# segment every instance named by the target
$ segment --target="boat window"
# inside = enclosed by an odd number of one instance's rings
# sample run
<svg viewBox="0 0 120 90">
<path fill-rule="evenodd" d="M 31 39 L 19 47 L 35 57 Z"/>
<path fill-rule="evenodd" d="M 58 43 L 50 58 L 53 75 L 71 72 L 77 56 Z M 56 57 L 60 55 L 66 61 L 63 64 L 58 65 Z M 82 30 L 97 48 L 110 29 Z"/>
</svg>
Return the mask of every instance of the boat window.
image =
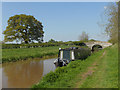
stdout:
<svg viewBox="0 0 120 90">
<path fill-rule="evenodd" d="M 63 59 L 71 60 L 70 59 L 70 51 L 68 50 L 64 50 L 63 53 Z"/>
<path fill-rule="evenodd" d="M 72 50 L 71 54 L 72 56 L 72 60 L 76 59 L 74 57 L 74 52 Z"/>
</svg>

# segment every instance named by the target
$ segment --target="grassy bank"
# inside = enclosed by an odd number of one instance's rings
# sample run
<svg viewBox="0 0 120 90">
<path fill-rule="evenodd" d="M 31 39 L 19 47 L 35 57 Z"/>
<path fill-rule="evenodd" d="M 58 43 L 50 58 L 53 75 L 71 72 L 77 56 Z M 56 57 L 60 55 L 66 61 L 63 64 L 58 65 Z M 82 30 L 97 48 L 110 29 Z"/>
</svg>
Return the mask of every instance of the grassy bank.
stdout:
<svg viewBox="0 0 120 90">
<path fill-rule="evenodd" d="M 31 48 L 25 48 L 11 49 L 2 49 L 2 63 L 7 62 L 15 61 L 20 60 L 25 60 L 29 58 L 43 58 L 51 56 L 57 56 L 59 48 L 63 48 L 72 47 L 70 46 L 52 46 L 50 47 L 45 47 Z"/>
<path fill-rule="evenodd" d="M 37 84 L 32 86 L 33 90 L 35 88 L 71 88 L 69 87 L 76 88 L 95 88 L 93 87 L 100 88 L 116 88 L 118 84 L 118 66 L 117 57 L 118 57 L 117 46 L 114 46 L 107 48 L 98 52 L 94 54 L 93 54 L 84 61 L 78 60 L 72 62 L 67 65 L 68 66 L 62 67 L 58 67 L 53 73 L 52 71 L 42 78 L 42 80 Z"/>
</svg>

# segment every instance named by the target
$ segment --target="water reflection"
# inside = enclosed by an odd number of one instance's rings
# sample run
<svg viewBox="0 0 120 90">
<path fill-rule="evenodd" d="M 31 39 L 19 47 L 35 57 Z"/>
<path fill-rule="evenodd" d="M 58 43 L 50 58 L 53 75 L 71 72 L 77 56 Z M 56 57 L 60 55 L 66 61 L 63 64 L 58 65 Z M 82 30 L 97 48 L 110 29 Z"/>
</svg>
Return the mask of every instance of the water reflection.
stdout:
<svg viewBox="0 0 120 90">
<path fill-rule="evenodd" d="M 47 60 L 32 60 L 20 61 L 12 63 L 6 63 L 2 65 L 2 84 L 3 82 L 2 87 L 5 88 L 24 88 L 31 87 L 31 86 L 39 81 L 43 75 L 47 74 L 48 72 L 52 70 L 53 72 L 55 69 L 55 65 L 54 67 L 53 61 L 56 59 L 51 59 Z"/>
</svg>

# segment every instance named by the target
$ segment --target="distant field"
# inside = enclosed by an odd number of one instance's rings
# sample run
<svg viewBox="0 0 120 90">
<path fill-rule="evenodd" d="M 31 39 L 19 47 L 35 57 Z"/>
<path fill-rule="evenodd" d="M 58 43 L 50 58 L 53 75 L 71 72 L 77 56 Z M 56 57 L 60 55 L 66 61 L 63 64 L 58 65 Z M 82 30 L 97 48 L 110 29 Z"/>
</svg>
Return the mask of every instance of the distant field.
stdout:
<svg viewBox="0 0 120 90">
<path fill-rule="evenodd" d="M 59 49 L 60 48 L 64 48 L 71 47 L 73 46 L 53 46 L 49 47 L 45 47 L 31 48 L 25 48 L 11 49 L 2 49 L 2 62 L 7 62 L 12 61 L 23 60 L 29 58 L 43 58 L 43 57 L 56 55 L 57 56 Z"/>
<path fill-rule="evenodd" d="M 84 61 L 79 60 L 73 61 L 66 66 L 64 67 L 58 67 L 53 73 L 52 71 L 42 78 L 42 80 L 37 84 L 32 86 L 33 90 L 35 88 L 118 88 L 118 50 L 117 45 L 116 45 L 109 47 L 105 49 L 93 54 L 90 56 Z"/>
</svg>

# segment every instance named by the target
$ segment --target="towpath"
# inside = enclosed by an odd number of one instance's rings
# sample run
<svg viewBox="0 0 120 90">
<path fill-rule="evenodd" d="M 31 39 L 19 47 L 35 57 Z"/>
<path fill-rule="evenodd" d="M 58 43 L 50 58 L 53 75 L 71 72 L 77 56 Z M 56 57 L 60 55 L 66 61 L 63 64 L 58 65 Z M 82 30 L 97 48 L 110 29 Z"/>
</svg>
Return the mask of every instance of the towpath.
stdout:
<svg viewBox="0 0 120 90">
<path fill-rule="evenodd" d="M 99 64 L 99 60 L 101 60 L 104 56 L 106 53 L 106 52 L 105 50 L 99 58 L 96 58 L 95 62 L 89 67 L 88 68 L 86 72 L 84 72 L 81 76 L 81 74 L 77 76 L 77 78 L 82 77 L 82 79 L 78 82 L 76 84 L 75 88 L 79 88 L 84 82 L 86 79 L 87 78 L 93 74 L 95 72 L 96 72 L 97 69 L 96 69 Z"/>
</svg>

